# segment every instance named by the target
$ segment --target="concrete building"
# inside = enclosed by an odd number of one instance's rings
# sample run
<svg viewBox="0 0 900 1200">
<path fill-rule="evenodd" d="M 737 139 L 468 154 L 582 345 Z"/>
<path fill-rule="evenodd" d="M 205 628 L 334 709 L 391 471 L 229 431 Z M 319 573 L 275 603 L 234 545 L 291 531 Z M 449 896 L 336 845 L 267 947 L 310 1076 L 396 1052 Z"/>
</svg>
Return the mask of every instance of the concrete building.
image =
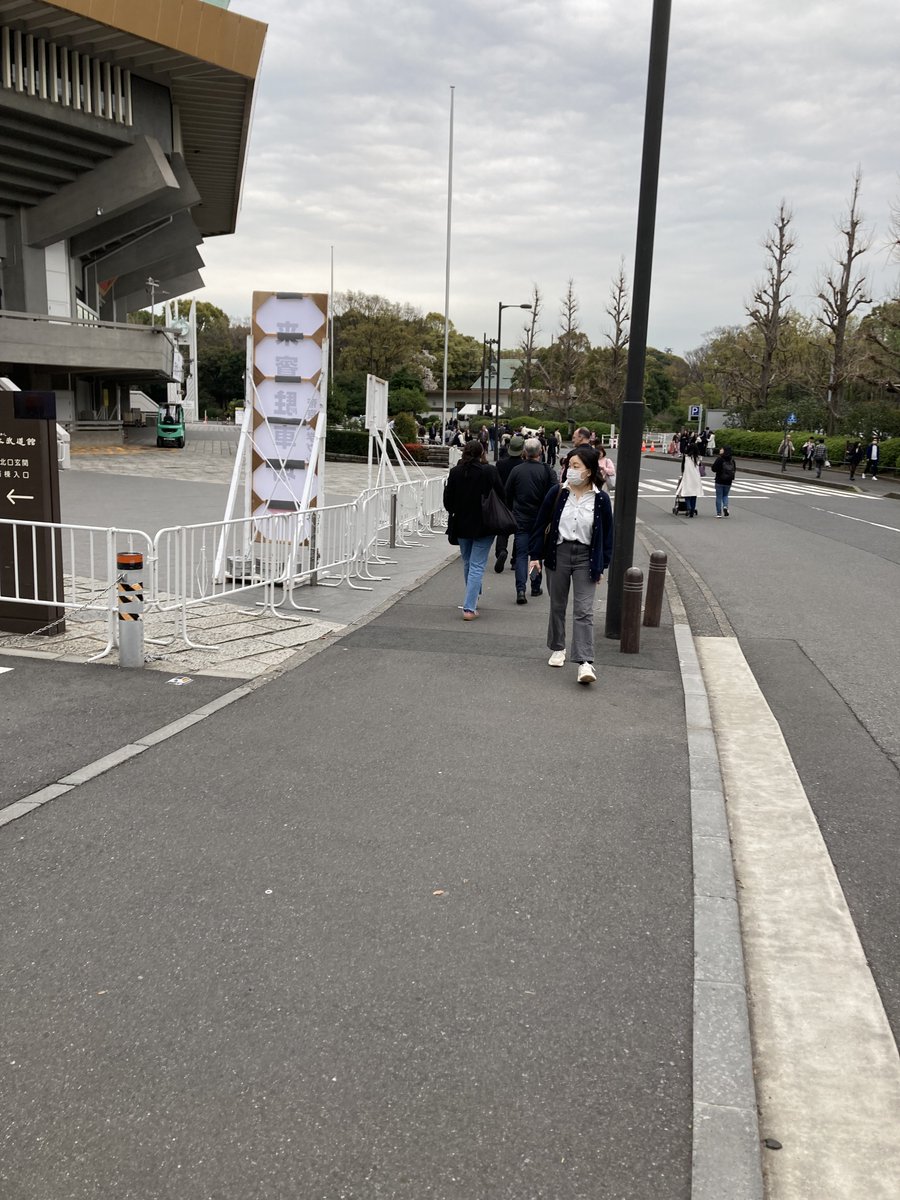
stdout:
<svg viewBox="0 0 900 1200">
<path fill-rule="evenodd" d="M 127 324 L 128 314 L 200 288 L 203 240 L 232 233 L 237 221 L 254 91 L 267 26 L 227 11 L 227 0 L 0 0 L 0 371 L 22 388 L 56 391 L 59 421 L 71 428 L 121 427 L 131 387 L 175 379 L 175 340 L 161 325 Z"/>
</svg>

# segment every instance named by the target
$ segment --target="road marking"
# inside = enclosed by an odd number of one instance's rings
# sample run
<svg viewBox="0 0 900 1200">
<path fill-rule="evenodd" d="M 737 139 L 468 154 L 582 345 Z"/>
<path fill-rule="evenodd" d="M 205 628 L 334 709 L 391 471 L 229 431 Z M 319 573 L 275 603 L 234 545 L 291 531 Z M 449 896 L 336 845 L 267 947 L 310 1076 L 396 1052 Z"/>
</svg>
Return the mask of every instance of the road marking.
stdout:
<svg viewBox="0 0 900 1200">
<path fill-rule="evenodd" d="M 868 521 L 861 518 L 850 516 L 846 514 L 836 512 L 812 506 L 814 511 L 819 511 L 845 519 L 862 523 L 875 527 L 891 531 L 900 533 L 900 528 L 895 527 L 884 524 Z"/>
<path fill-rule="evenodd" d="M 885 1115 L 900 1112 L 900 1062 L 891 1028 L 827 848 L 785 740 L 736 640 L 703 636 L 695 641 L 712 714 L 729 816 L 755 1040 L 755 1066 L 761 1137 L 785 1135 L 783 1151 L 765 1157 L 770 1197 L 894 1197 L 900 1172 L 900 1124 Z"/>
<path fill-rule="evenodd" d="M 6 667 L 0 667 L 0 674 L 10 672 L 14 670 L 14 668 Z"/>
</svg>

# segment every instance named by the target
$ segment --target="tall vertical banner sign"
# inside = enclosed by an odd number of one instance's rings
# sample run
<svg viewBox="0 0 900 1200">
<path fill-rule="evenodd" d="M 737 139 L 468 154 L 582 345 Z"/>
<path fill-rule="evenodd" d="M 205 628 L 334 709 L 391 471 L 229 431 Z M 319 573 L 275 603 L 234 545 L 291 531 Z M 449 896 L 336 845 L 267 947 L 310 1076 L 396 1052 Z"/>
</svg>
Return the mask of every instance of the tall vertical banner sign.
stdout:
<svg viewBox="0 0 900 1200">
<path fill-rule="evenodd" d="M 255 517 L 304 511 L 317 506 L 319 490 L 319 462 L 324 449 L 327 384 L 327 329 L 328 295 L 254 291 L 252 325 L 253 353 L 253 397 L 251 421 L 252 454 L 251 459 L 250 515 Z"/>
</svg>

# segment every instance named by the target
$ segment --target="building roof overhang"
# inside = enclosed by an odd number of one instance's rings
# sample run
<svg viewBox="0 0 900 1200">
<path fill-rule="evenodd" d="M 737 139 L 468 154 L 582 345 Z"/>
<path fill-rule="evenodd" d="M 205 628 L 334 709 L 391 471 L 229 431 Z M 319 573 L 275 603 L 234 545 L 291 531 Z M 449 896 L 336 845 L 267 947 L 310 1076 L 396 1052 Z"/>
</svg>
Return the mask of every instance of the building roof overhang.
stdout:
<svg viewBox="0 0 900 1200">
<path fill-rule="evenodd" d="M 255 87 L 267 25 L 197 0 L 56 0 L 0 0 L 0 23 L 98 58 L 168 87 L 179 111 L 181 143 L 187 165 L 202 200 L 193 210 L 195 222 L 204 238 L 235 231 Z M 83 118 L 100 131 L 103 122 Z M 28 105 L 33 120 L 36 101 Z"/>
</svg>

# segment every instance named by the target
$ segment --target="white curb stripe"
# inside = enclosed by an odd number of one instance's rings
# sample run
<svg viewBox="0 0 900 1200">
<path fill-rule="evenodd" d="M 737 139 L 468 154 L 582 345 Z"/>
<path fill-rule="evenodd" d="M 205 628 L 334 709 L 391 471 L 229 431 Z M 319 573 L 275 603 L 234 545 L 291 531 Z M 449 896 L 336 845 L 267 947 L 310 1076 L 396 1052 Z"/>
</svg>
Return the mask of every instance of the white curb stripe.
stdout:
<svg viewBox="0 0 900 1200">
<path fill-rule="evenodd" d="M 697 647 L 713 714 L 732 837 L 750 995 L 761 1134 L 779 1139 L 784 1148 L 766 1157 L 768 1200 L 896 1200 L 900 1169 L 900 1056 L 836 873 L 780 729 L 735 639 L 697 638 Z"/>
</svg>

